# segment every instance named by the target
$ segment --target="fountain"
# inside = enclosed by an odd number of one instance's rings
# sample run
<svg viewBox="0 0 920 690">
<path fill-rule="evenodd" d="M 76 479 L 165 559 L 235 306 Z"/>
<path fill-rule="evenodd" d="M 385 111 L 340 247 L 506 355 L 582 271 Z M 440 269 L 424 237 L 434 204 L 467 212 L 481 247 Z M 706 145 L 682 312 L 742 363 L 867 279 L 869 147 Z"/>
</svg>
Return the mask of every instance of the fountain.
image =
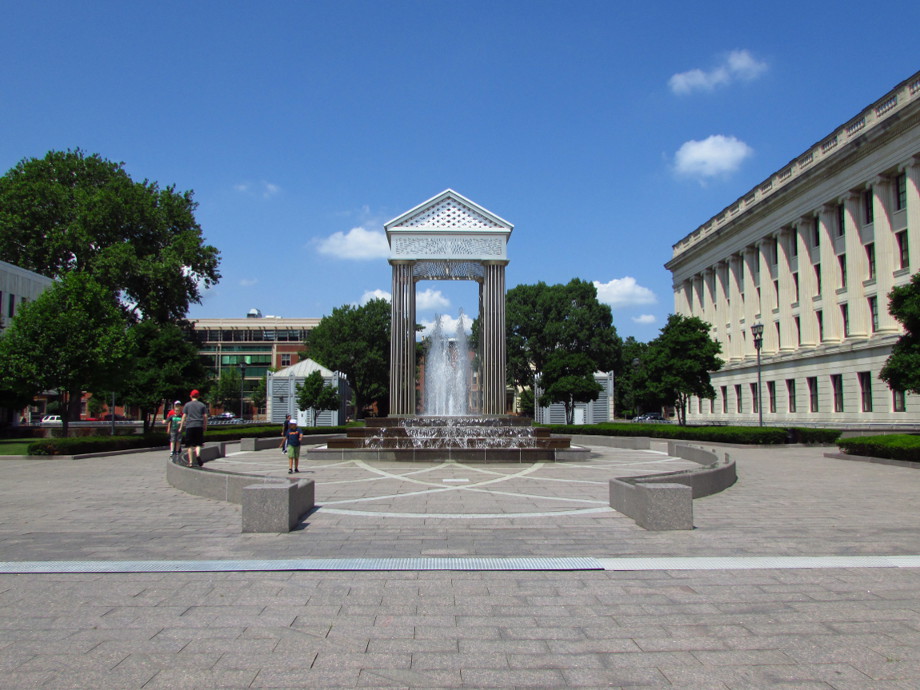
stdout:
<svg viewBox="0 0 920 690">
<path fill-rule="evenodd" d="M 449 338 L 444 331 L 442 315 L 438 315 L 426 345 L 423 410 L 425 416 L 463 416 L 469 413 L 469 396 L 470 364 L 468 344 L 465 328 L 465 317 L 461 308 L 459 315 L 455 338 Z"/>
</svg>

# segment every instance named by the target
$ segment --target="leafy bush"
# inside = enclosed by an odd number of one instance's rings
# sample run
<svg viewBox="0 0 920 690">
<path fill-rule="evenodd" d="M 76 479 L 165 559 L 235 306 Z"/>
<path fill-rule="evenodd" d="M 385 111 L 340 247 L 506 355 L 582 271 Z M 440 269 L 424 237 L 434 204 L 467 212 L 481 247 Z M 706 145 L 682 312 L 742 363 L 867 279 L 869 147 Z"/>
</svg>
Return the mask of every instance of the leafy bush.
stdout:
<svg viewBox="0 0 920 690">
<path fill-rule="evenodd" d="M 813 428 L 802 428 L 796 427 L 788 430 L 790 434 L 790 443 L 797 443 L 808 444 L 833 445 L 842 433 L 842 430 Z"/>
<path fill-rule="evenodd" d="M 849 454 L 885 458 L 915 462 L 920 462 L 920 436 L 909 434 L 889 434 L 882 435 L 846 438 L 837 440 L 837 444 L 840 449 Z"/>
<path fill-rule="evenodd" d="M 546 425 L 553 433 L 573 435 L 638 436 L 679 440 L 716 442 L 746 445 L 766 445 L 783 444 L 789 442 L 789 434 L 786 429 L 774 427 L 722 426 L 683 426 L 663 424 L 620 423 L 601 423 L 603 424 L 581 426 L 573 425 Z"/>
<path fill-rule="evenodd" d="M 138 435 L 127 435 L 84 437 L 48 438 L 34 441 L 28 446 L 28 455 L 70 455 L 167 446 L 169 443 L 167 433 L 153 433 L 142 436 Z"/>
</svg>

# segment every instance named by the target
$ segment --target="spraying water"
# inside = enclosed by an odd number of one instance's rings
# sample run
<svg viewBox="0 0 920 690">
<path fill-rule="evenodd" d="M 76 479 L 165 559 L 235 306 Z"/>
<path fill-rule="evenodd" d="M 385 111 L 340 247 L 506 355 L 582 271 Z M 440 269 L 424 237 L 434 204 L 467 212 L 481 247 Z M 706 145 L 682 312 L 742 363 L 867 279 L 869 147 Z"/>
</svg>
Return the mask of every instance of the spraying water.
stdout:
<svg viewBox="0 0 920 690">
<path fill-rule="evenodd" d="M 426 348 L 425 365 L 424 406 L 423 414 L 433 416 L 461 416 L 469 414 L 469 384 L 470 368 L 467 337 L 465 326 L 465 317 L 461 309 L 455 338 L 448 338 L 443 329 L 442 317 L 438 315 Z"/>
</svg>

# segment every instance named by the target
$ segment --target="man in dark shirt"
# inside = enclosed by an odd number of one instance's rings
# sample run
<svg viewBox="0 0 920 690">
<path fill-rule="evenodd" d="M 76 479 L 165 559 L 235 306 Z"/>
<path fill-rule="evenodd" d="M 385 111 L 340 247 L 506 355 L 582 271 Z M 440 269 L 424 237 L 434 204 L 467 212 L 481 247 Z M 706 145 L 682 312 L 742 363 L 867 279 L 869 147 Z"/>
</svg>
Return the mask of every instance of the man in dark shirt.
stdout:
<svg viewBox="0 0 920 690">
<path fill-rule="evenodd" d="M 207 406 L 198 400 L 199 392 L 197 389 L 190 392 L 191 400 L 184 405 L 180 431 L 186 431 L 186 443 L 188 451 L 188 465 L 193 466 L 198 463 L 207 423 Z"/>
</svg>

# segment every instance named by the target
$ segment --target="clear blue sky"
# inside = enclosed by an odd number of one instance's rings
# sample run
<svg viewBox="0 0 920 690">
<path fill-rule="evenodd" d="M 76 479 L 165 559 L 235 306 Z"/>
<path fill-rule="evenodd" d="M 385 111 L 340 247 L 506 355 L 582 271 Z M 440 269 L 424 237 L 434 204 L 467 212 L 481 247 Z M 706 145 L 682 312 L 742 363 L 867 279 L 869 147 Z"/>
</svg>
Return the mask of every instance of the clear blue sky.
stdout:
<svg viewBox="0 0 920 690">
<path fill-rule="evenodd" d="M 724 2 L 504 1 L 124 2 L 0 2 L 3 67 L 0 73 L 0 170 L 53 149 L 77 148 L 125 163 L 131 176 L 194 191 L 206 240 L 222 251 L 221 280 L 190 313 L 191 317 L 242 317 L 250 308 L 285 317 L 315 317 L 390 289 L 390 271 L 381 242 L 383 223 L 444 190 L 452 188 L 515 225 L 509 249 L 508 284 L 595 280 L 621 335 L 652 340 L 673 308 L 670 275 L 662 266 L 671 256 L 671 245 L 920 68 L 920 1 L 728 3 Z M 419 283 L 419 320 L 477 310 L 475 283 Z"/>
</svg>

